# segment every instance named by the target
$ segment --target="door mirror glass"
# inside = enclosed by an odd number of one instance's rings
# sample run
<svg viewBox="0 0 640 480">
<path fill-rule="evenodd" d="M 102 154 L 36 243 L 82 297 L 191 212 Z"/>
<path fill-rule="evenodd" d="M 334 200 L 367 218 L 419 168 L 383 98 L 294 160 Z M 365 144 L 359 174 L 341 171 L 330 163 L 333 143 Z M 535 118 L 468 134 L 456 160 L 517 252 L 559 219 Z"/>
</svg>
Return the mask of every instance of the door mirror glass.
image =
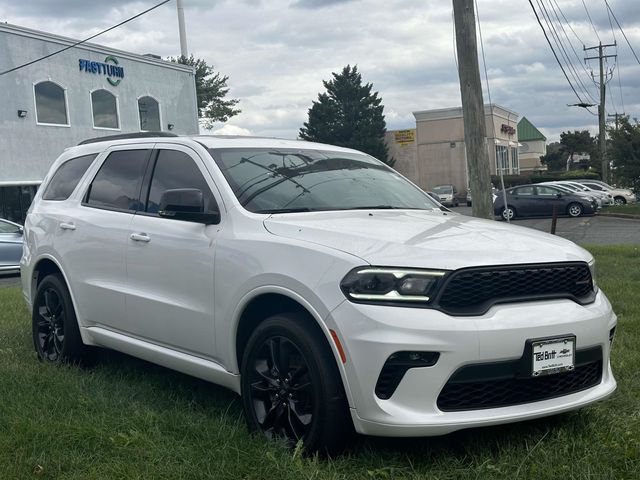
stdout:
<svg viewBox="0 0 640 480">
<path fill-rule="evenodd" d="M 207 224 L 217 224 L 220 220 L 220 215 L 218 211 L 212 211 L 204 212 L 204 201 L 203 192 L 198 189 L 184 188 L 182 189 L 172 189 L 164 191 L 161 196 L 159 209 L 158 213 L 161 217 Z"/>
</svg>

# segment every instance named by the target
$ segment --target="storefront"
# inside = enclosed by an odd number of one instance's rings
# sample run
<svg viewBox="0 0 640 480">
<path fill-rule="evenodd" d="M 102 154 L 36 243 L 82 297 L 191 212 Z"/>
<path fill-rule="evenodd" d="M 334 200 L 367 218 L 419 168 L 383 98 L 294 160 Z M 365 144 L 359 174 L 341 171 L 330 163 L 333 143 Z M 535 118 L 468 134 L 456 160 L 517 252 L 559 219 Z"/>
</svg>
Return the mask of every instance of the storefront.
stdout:
<svg viewBox="0 0 640 480">
<path fill-rule="evenodd" d="M 138 55 L 93 44 L 85 43 L 0 77 L 0 217 L 21 222 L 37 188 L 54 160 L 66 148 L 88 138 L 114 134 L 147 131 L 170 131 L 181 134 L 195 134 L 199 132 L 194 72 L 191 67 L 165 61 L 154 55 Z M 0 71 L 5 71 L 73 45 L 76 40 L 7 24 L 0 24 Z"/>
<path fill-rule="evenodd" d="M 390 154 L 396 161 L 393 167 L 426 191 L 437 185 L 454 185 L 459 192 L 464 193 L 469 183 L 467 167 L 462 107 L 413 112 L 417 122 L 415 130 L 389 131 L 385 138 Z M 521 173 L 518 150 L 519 145 L 517 132 L 518 114 L 504 107 L 495 105 L 485 105 L 485 116 L 488 154 L 490 162 L 491 174 L 496 174 L 501 170 L 504 175 Z M 399 136 L 397 132 L 414 132 L 413 135 L 403 133 Z"/>
</svg>

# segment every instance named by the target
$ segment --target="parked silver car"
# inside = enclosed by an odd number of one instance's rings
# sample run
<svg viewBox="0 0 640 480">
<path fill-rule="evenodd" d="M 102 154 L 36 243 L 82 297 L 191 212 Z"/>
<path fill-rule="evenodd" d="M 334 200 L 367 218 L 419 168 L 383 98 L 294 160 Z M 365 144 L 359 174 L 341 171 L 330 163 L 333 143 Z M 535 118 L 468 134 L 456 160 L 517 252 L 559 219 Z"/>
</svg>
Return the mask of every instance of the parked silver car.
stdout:
<svg viewBox="0 0 640 480">
<path fill-rule="evenodd" d="M 0 274 L 11 273 L 18 273 L 20 269 L 20 261 L 23 249 L 23 230 L 21 225 L 4 219 L 0 219 Z"/>
</svg>

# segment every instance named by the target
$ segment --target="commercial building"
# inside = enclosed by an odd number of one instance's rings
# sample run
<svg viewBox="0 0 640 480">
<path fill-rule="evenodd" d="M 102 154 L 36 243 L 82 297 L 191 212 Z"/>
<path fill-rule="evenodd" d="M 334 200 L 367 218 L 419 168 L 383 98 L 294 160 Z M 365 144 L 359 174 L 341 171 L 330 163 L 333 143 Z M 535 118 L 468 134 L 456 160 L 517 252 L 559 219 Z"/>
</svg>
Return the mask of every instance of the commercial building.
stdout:
<svg viewBox="0 0 640 480">
<path fill-rule="evenodd" d="M 462 107 L 413 112 L 416 122 L 416 129 L 386 132 L 385 140 L 389 148 L 389 155 L 397 161 L 393 167 L 426 191 L 437 185 L 446 184 L 454 185 L 460 193 L 466 191 L 469 182 L 468 178 Z M 519 114 L 500 105 L 493 104 L 484 106 L 491 174 L 496 174 L 501 168 L 504 175 L 520 173 L 519 142 L 517 128 Z"/>
<path fill-rule="evenodd" d="M 520 144 L 519 148 L 520 166 L 520 172 L 526 172 L 547 170 L 546 166 L 541 164 L 540 157 L 546 155 L 546 138 L 525 116 L 518 122 L 517 129 L 518 140 Z"/>
<path fill-rule="evenodd" d="M 88 43 L 75 46 L 76 40 L 9 24 L 0 24 L 0 73 L 68 47 L 65 51 L 0 76 L 0 217 L 21 222 L 36 190 L 52 163 L 64 149 L 88 138 L 114 134 L 147 131 L 169 131 L 186 134 L 199 133 L 194 70 L 190 67 L 165 61 L 156 56 L 135 54 Z"/>
</svg>

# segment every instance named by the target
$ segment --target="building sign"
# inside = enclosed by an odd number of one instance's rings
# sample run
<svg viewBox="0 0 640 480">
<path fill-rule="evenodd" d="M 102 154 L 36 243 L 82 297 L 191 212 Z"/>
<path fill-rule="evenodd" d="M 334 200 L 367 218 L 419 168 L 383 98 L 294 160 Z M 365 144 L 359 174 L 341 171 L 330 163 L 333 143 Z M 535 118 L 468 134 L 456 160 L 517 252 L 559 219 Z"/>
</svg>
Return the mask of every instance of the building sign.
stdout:
<svg viewBox="0 0 640 480">
<path fill-rule="evenodd" d="M 113 86 L 117 86 L 124 77 L 124 68 L 118 65 L 119 64 L 118 59 L 110 55 L 106 57 L 104 62 L 91 61 L 84 59 L 79 59 L 79 70 L 89 73 L 107 76 L 107 81 Z"/>
<path fill-rule="evenodd" d="M 394 139 L 396 144 L 404 145 L 411 144 L 415 142 L 415 129 L 409 130 L 400 130 L 394 132 Z"/>
<path fill-rule="evenodd" d="M 516 133 L 516 129 L 515 128 L 505 124 L 502 124 L 501 127 L 501 132 L 504 133 L 505 133 L 510 136 L 514 135 Z"/>
</svg>

